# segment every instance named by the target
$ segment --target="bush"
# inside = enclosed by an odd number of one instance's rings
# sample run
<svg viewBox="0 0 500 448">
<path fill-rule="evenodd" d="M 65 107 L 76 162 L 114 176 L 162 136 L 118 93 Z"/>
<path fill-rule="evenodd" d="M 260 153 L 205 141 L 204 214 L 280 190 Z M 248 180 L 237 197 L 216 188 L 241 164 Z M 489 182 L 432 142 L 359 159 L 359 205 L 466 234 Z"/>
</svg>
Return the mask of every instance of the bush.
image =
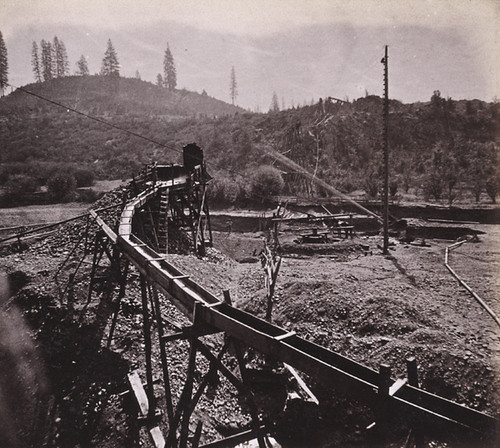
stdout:
<svg viewBox="0 0 500 448">
<path fill-rule="evenodd" d="M 280 194 L 284 186 L 284 181 L 279 170 L 271 166 L 262 165 L 257 168 L 250 178 L 250 192 L 251 198 L 257 201 L 264 201 L 271 196 Z"/>
<path fill-rule="evenodd" d="M 376 199 L 378 195 L 379 189 L 379 178 L 373 169 L 369 169 L 365 174 L 363 181 L 363 188 L 365 192 L 368 199 Z"/>
<path fill-rule="evenodd" d="M 499 176 L 494 174 L 487 179 L 485 187 L 488 195 L 494 204 L 496 203 L 496 198 L 500 184 L 498 177 Z"/>
<path fill-rule="evenodd" d="M 398 191 L 398 182 L 395 180 L 389 183 L 389 193 L 391 198 L 393 199 L 395 198 Z"/>
<path fill-rule="evenodd" d="M 48 181 L 47 184 L 48 191 L 52 199 L 56 201 L 67 202 L 75 199 L 76 181 L 75 177 L 71 174 L 63 173 L 54 174 Z"/>
<path fill-rule="evenodd" d="M 76 186 L 79 187 L 89 187 L 93 185 L 95 181 L 94 173 L 92 171 L 85 169 L 80 168 L 82 169 L 76 169 L 73 174 L 74 177 L 76 181 Z"/>
<path fill-rule="evenodd" d="M 27 175 L 19 174 L 11 175 L 5 185 L 7 192 L 7 194 L 13 197 L 18 197 L 23 196 L 26 194 L 35 192 L 38 186 L 36 179 L 31 176 Z"/>
<path fill-rule="evenodd" d="M 241 187 L 238 182 L 233 179 L 221 176 L 215 179 L 210 185 L 210 198 L 211 204 L 215 206 L 230 205 L 234 205 L 242 196 L 242 192 Z"/>
<path fill-rule="evenodd" d="M 444 186 L 442 178 L 436 173 L 430 173 L 424 180 L 423 189 L 424 195 L 424 199 L 427 200 L 433 197 L 437 200 L 440 200 L 443 194 Z"/>
<path fill-rule="evenodd" d="M 92 203 L 98 200 L 102 195 L 102 193 L 99 193 L 92 189 L 83 189 L 78 191 L 78 195 L 76 199 L 78 202 L 87 203 Z"/>
</svg>

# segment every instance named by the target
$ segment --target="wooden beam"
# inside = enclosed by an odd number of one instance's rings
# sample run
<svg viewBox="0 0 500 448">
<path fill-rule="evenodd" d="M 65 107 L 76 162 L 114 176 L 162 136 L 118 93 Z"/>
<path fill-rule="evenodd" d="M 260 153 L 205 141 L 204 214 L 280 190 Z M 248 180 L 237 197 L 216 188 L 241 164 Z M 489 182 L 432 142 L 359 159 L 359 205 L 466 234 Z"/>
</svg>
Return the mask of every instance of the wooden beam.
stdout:
<svg viewBox="0 0 500 448">
<path fill-rule="evenodd" d="M 393 396 L 407 383 L 407 379 L 406 378 L 404 379 L 398 379 L 390 386 L 389 391 L 389 395 L 392 396 Z"/>
<path fill-rule="evenodd" d="M 285 363 L 284 362 L 284 367 L 290 372 L 297 382 L 299 386 L 304 391 L 311 401 L 317 405 L 319 405 L 319 401 L 317 398 L 310 389 L 305 382 L 300 376 L 296 370 L 291 366 Z"/>
<path fill-rule="evenodd" d="M 128 380 L 135 397 L 140 410 L 142 416 L 147 416 L 149 412 L 149 401 L 144 388 L 141 380 L 139 376 L 138 371 L 134 371 L 128 375 Z"/>
<path fill-rule="evenodd" d="M 262 425 L 256 430 L 254 429 L 241 432 L 220 440 L 203 445 L 199 448 L 227 448 L 234 447 L 239 444 L 253 439 L 260 436 L 260 437 L 264 436 L 268 433 L 266 426 Z"/>
</svg>

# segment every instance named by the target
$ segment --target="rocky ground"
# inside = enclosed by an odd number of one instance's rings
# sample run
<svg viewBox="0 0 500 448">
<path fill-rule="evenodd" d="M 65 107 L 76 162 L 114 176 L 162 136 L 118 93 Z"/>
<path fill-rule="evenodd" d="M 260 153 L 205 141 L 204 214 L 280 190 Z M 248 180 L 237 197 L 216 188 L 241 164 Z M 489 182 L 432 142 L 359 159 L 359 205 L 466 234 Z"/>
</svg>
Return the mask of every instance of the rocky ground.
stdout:
<svg viewBox="0 0 500 448">
<path fill-rule="evenodd" d="M 416 356 L 422 386 L 429 391 L 493 415 L 500 409 L 499 388 L 500 333 L 495 323 L 444 267 L 444 250 L 452 241 L 426 239 L 425 245 L 416 245 L 393 238 L 389 257 L 381 254 L 381 237 L 361 235 L 316 247 L 295 244 L 296 232 L 292 229 L 282 229 L 283 260 L 278 278 L 273 317 L 274 322 L 311 340 L 375 369 L 382 363 L 391 363 L 394 376 L 405 376 L 405 358 Z M 10 282 L 11 293 L 3 292 L 2 318 L 11 324 L 2 327 L 1 336 L 12 343 L 2 345 L 2 357 L 8 361 L 10 375 L 1 375 L 3 390 L 20 383 L 25 385 L 22 394 L 3 394 L 0 401 L 18 431 L 19 445 L 123 447 L 149 443 L 132 416 L 134 407 L 126 393 L 126 373 L 136 368 L 145 379 L 140 298 L 137 272 L 132 270 L 112 343 L 106 347 L 113 304 L 100 299 L 104 286 L 98 284 L 86 308 L 92 251 L 83 256 L 85 220 L 67 225 L 44 239 L 3 246 L 0 265 Z M 263 316 L 265 311 L 265 291 L 262 270 L 258 257 L 265 235 L 215 232 L 215 246 L 202 261 L 193 255 L 169 255 L 170 261 L 217 295 L 229 288 L 235 305 Z M 475 242 L 467 242 L 452 252 L 450 263 L 458 274 L 499 314 L 500 226 L 476 226 L 484 232 Z M 364 428 L 373 420 L 370 411 L 359 409 L 325 389 L 312 378 L 305 378 L 322 401 L 314 431 L 318 438 L 308 446 L 371 446 Z M 209 441 L 249 426 L 248 409 L 234 388 L 223 379 L 211 386 L 194 413 L 193 424 L 200 420 L 204 423 L 203 442 Z M 178 396 L 185 377 L 188 343 L 168 344 L 173 389 Z M 275 387 L 273 392 L 262 387 L 260 398 L 266 409 L 283 406 L 283 389 Z M 172 320 L 186 322 L 184 317 L 164 298 L 162 312 Z M 223 341 L 219 336 L 207 337 L 207 344 L 216 352 Z M 199 357 L 197 382 L 209 365 Z M 396 434 L 392 446 L 403 446 L 406 434 Z M 15 433 L 6 434 L 4 446 L 15 445 Z M 155 377 L 161 377 L 160 365 L 155 354 Z M 72 287 L 67 289 L 69 276 L 78 268 Z M 105 277 L 107 267 L 103 261 L 97 277 Z M 237 367 L 233 358 L 226 355 L 225 360 L 232 368 Z M 427 440 L 427 446 L 448 446 L 444 443 Z M 155 395 L 164 396 L 158 383 Z M 71 252 L 79 239 L 79 250 Z"/>
</svg>

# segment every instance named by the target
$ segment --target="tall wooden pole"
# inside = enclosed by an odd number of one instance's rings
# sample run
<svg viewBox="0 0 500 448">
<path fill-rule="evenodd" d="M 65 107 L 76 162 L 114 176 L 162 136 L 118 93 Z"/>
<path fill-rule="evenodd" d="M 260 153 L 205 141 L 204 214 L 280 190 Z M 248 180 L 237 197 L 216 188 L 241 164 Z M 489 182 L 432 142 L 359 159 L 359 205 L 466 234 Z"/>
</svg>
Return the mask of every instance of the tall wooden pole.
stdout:
<svg viewBox="0 0 500 448">
<path fill-rule="evenodd" d="M 383 253 L 388 255 L 388 248 L 389 244 L 388 231 L 389 205 L 388 201 L 389 195 L 389 167 L 388 144 L 388 119 L 389 111 L 388 88 L 388 47 L 386 44 L 385 49 L 385 54 L 382 62 L 384 65 L 384 94 L 383 117 L 383 147 L 384 169 L 383 207 L 383 234 L 384 238 L 383 247 Z"/>
</svg>

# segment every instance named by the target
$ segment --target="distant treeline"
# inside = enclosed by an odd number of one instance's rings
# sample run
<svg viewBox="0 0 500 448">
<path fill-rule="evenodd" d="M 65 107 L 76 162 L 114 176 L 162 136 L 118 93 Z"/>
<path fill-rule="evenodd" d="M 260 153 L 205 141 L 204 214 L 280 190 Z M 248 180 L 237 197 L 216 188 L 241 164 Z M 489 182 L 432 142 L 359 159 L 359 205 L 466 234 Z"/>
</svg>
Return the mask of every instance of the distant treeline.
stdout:
<svg viewBox="0 0 500 448">
<path fill-rule="evenodd" d="M 321 100 L 314 105 L 263 114 L 250 113 L 205 95 L 179 90 L 172 91 L 137 79 L 89 76 L 59 78 L 25 87 L 30 91 L 113 124 L 116 128 L 112 128 L 17 90 L 0 101 L 0 143 L 2 150 L 0 165 L 0 184 L 6 187 L 15 175 L 29 177 L 39 189 L 58 171 L 73 173 L 83 169 L 97 179 L 127 178 L 141 170 L 143 164 L 155 161 L 162 163 L 179 162 L 182 145 L 196 141 L 205 150 L 209 172 L 213 175 L 212 194 L 220 204 L 236 204 L 280 193 L 299 195 L 325 196 L 326 192 L 298 174 L 277 165 L 267 154 L 269 148 L 282 152 L 317 176 L 346 193 L 362 190 L 368 198 L 376 198 L 380 194 L 381 161 L 382 99 L 373 95 L 350 102 L 340 102 L 330 99 Z M 392 199 L 409 192 L 424 199 L 443 200 L 452 205 L 460 192 L 477 201 L 495 200 L 499 183 L 499 148 L 495 138 L 495 125 L 499 117 L 499 104 L 479 101 L 444 99 L 437 90 L 427 103 L 404 104 L 394 100 L 390 102 L 389 135 Z M 130 135 L 117 128 L 126 129 L 149 138 L 145 140 Z"/>
</svg>

